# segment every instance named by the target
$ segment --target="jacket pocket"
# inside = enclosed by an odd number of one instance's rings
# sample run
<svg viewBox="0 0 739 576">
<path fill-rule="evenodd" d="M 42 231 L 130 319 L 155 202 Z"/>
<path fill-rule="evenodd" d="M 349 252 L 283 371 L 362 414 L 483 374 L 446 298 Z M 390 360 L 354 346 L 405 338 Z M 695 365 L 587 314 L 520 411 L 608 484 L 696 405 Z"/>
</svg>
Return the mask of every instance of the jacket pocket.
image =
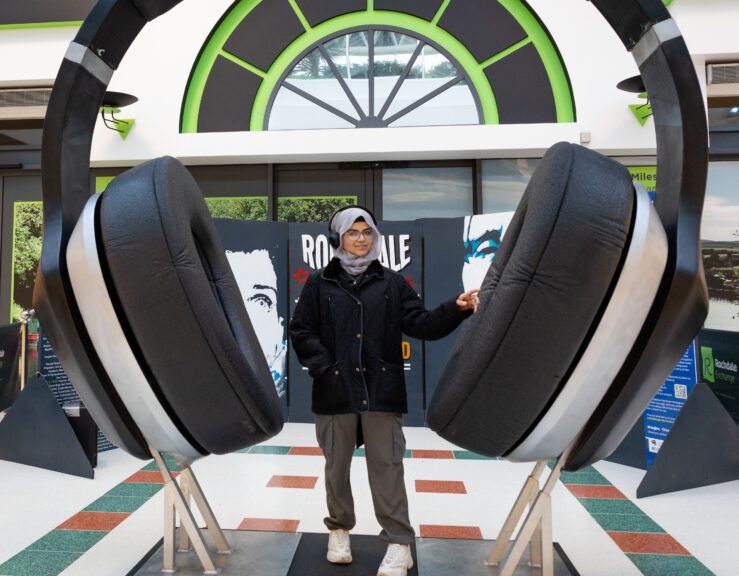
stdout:
<svg viewBox="0 0 739 576">
<path fill-rule="evenodd" d="M 381 405 L 402 411 L 405 400 L 404 368 L 402 364 L 395 364 L 386 362 L 382 360 L 375 360 L 372 366 L 377 385 L 376 386 L 376 399 Z"/>
<path fill-rule="evenodd" d="M 343 377 L 342 376 L 341 362 L 336 362 L 331 368 L 323 373 L 314 380 L 313 393 L 313 397 L 314 409 L 321 412 L 334 413 L 346 408 L 350 403 L 350 397 Z"/>
</svg>

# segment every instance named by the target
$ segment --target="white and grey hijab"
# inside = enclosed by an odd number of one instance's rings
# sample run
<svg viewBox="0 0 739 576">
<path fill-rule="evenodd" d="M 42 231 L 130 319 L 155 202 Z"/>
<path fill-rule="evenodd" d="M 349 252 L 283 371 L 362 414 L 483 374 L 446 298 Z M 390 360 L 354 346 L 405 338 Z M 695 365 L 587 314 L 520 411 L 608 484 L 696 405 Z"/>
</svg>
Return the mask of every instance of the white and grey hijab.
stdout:
<svg viewBox="0 0 739 576">
<path fill-rule="evenodd" d="M 353 207 L 342 210 L 334 216 L 331 222 L 331 231 L 337 233 L 340 239 L 339 247 L 335 249 L 334 254 L 340 261 L 342 268 L 350 274 L 355 275 L 363 273 L 373 261 L 379 258 L 381 251 L 381 235 L 371 215 L 364 209 L 357 207 Z M 358 219 L 362 218 L 374 231 L 372 246 L 369 252 L 364 256 L 358 257 L 344 250 L 342 240 L 344 235 Z"/>
</svg>

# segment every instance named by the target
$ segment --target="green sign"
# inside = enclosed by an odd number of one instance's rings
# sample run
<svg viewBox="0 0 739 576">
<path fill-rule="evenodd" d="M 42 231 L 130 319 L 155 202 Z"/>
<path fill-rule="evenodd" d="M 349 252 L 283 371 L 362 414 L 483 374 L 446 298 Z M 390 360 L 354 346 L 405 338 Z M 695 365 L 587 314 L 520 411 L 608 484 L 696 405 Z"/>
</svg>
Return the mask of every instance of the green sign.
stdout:
<svg viewBox="0 0 739 576">
<path fill-rule="evenodd" d="M 653 165 L 649 166 L 628 166 L 627 168 L 631 174 L 634 181 L 642 185 L 652 198 L 656 189 L 657 175 L 657 167 Z"/>
<path fill-rule="evenodd" d="M 711 347 L 701 346 L 702 374 L 703 378 L 706 382 L 715 383 L 715 368 L 713 354 L 713 350 Z"/>
</svg>

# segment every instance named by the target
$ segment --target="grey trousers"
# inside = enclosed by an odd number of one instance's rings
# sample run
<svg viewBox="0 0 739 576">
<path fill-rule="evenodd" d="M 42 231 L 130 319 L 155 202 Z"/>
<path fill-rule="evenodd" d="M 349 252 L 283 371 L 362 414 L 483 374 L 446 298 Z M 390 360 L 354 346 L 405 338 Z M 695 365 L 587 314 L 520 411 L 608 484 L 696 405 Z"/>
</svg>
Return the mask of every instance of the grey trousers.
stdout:
<svg viewBox="0 0 739 576">
<path fill-rule="evenodd" d="M 361 418 L 369 483 L 376 517 L 382 529 L 379 537 L 391 543 L 410 544 L 414 542 L 415 534 L 409 520 L 407 496 L 404 481 L 403 459 L 405 451 L 405 440 L 402 430 L 402 415 L 383 412 L 368 412 L 360 414 L 315 415 L 317 440 L 325 455 L 325 481 L 329 516 L 323 520 L 328 529 L 340 529 L 351 530 L 356 524 L 350 478 L 350 468 L 355 447 L 358 419 Z"/>
</svg>

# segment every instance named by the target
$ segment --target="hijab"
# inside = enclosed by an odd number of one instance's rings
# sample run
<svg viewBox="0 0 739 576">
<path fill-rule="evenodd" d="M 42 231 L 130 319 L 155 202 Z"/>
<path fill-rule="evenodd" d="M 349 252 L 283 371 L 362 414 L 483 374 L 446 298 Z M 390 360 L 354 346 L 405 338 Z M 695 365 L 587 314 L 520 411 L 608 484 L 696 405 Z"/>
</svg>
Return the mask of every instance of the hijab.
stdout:
<svg viewBox="0 0 739 576">
<path fill-rule="evenodd" d="M 339 247 L 335 249 L 334 254 L 340 261 L 342 268 L 350 274 L 355 275 L 365 272 L 371 262 L 379 258 L 381 251 L 381 235 L 373 220 L 372 216 L 364 209 L 357 207 L 354 207 L 343 210 L 334 216 L 331 223 L 331 230 L 339 235 L 340 241 Z M 351 227 L 359 219 L 363 219 L 374 232 L 370 251 L 364 256 L 356 256 L 343 249 L 343 236 Z"/>
</svg>

